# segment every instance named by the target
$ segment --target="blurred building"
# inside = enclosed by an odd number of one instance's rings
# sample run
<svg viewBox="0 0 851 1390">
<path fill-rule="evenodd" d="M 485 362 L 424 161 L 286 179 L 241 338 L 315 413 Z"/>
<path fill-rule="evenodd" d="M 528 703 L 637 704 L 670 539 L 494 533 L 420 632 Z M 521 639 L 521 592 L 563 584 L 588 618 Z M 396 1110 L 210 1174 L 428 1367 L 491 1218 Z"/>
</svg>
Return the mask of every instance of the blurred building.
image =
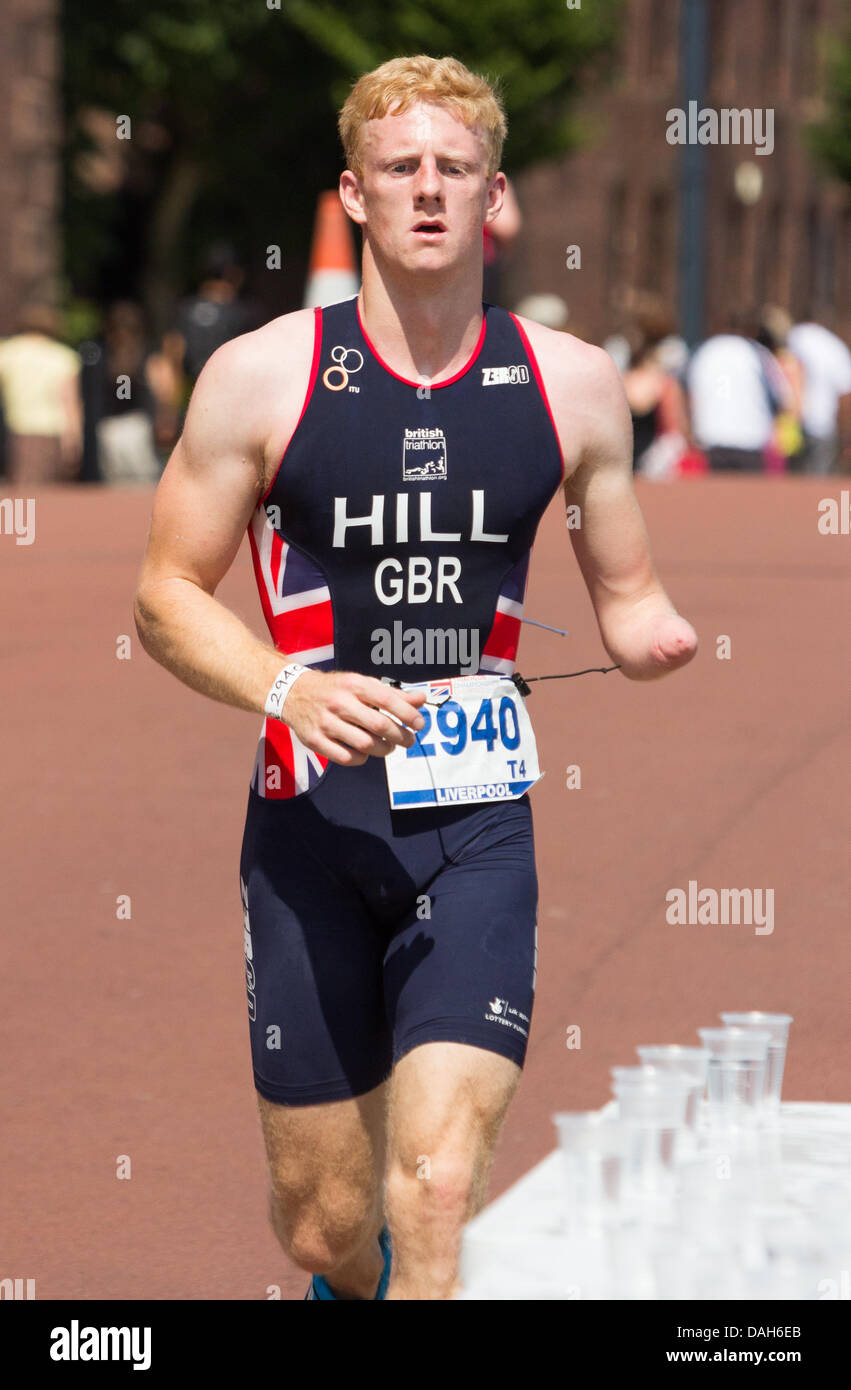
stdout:
<svg viewBox="0 0 851 1390">
<path fill-rule="evenodd" d="M 774 302 L 789 308 L 795 318 L 814 312 L 851 341 L 851 196 L 847 187 L 828 178 L 806 148 L 804 128 L 823 113 L 825 45 L 845 29 L 849 12 L 845 0 L 705 0 L 706 24 L 704 107 L 774 109 L 774 150 L 758 157 L 752 147 L 731 144 L 702 146 L 705 189 L 704 333 L 718 330 L 730 308 Z M 533 292 L 558 292 L 570 306 L 569 327 L 598 342 L 621 326 L 637 291 L 656 293 L 676 316 L 681 306 L 680 270 L 684 147 L 667 143 L 667 110 L 685 107 L 683 24 L 687 0 L 626 0 L 616 75 L 609 85 L 595 85 L 576 111 L 588 141 L 579 154 L 523 174 L 516 183 L 526 221 L 510 270 L 511 299 Z M 567 269 L 567 247 L 580 247 L 581 269 Z"/>
<path fill-rule="evenodd" d="M 59 108 L 58 0 L 4 0 L 0 8 L 0 337 L 12 333 L 18 309 L 28 299 L 57 299 L 60 249 L 58 233 L 60 186 L 60 147 L 62 136 Z"/>
</svg>

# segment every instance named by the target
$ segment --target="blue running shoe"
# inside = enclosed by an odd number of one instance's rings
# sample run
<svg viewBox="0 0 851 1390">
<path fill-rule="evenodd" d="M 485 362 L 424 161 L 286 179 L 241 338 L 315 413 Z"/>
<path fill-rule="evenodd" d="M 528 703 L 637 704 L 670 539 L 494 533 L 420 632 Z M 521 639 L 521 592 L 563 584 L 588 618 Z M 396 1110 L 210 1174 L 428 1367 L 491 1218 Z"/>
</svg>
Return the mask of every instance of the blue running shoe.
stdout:
<svg viewBox="0 0 851 1390">
<path fill-rule="evenodd" d="M 314 1275 L 305 1297 L 305 1300 L 319 1300 L 342 1301 L 335 1298 L 328 1285 L 322 1276 L 318 1275 Z"/>
<path fill-rule="evenodd" d="M 385 1224 L 379 1236 L 379 1243 L 384 1255 L 384 1266 L 375 1297 L 376 1300 L 384 1300 L 389 1283 L 392 1259 L 392 1245 L 389 1229 Z M 304 1300 L 319 1300 L 342 1301 L 335 1298 L 327 1283 L 321 1275 L 314 1275 Z"/>
<path fill-rule="evenodd" d="M 376 1300 L 385 1300 L 390 1278 L 392 1261 L 392 1243 L 388 1226 L 385 1224 L 379 1236 L 379 1241 L 384 1257 L 384 1269 L 380 1279 L 376 1296 Z"/>
</svg>

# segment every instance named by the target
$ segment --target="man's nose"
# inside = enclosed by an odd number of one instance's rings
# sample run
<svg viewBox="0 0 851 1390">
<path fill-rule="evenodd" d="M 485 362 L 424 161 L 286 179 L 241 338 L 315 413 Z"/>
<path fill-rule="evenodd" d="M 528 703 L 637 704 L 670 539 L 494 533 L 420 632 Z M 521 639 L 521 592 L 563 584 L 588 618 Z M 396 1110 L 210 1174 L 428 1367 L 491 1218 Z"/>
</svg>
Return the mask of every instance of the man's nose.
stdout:
<svg viewBox="0 0 851 1390">
<path fill-rule="evenodd" d="M 415 185 L 415 197 L 419 200 L 430 200 L 439 199 L 442 194 L 442 182 L 436 162 L 433 158 L 425 158 L 420 163 L 417 173 L 417 177 Z"/>
</svg>

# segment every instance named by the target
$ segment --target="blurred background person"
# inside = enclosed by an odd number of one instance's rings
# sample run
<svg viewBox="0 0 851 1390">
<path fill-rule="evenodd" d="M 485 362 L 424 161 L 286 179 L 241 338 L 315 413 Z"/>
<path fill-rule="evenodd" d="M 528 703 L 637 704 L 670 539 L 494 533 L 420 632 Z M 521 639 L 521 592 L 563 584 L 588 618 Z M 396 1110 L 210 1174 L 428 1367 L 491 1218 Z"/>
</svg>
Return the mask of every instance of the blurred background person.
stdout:
<svg viewBox="0 0 851 1390">
<path fill-rule="evenodd" d="M 164 422 L 176 430 L 178 384 L 172 366 L 161 353 L 149 351 L 143 311 L 133 300 L 115 301 L 107 310 L 100 339 L 87 345 L 85 376 L 86 416 L 93 415 L 98 477 L 108 484 L 156 482 L 164 467 L 157 446 L 157 422 Z"/>
<path fill-rule="evenodd" d="M 851 352 L 840 338 L 821 324 L 807 320 L 792 327 L 788 335 L 788 346 L 802 364 L 804 375 L 802 422 L 804 439 L 803 468 L 809 474 L 823 475 L 837 470 L 840 454 L 847 460 L 846 467 L 851 466 Z"/>
<path fill-rule="evenodd" d="M 774 357 L 756 341 L 758 326 L 752 315 L 735 313 L 729 315 L 727 332 L 710 337 L 692 355 L 686 372 L 693 430 L 696 441 L 706 453 L 711 471 L 742 472 L 765 472 L 768 466 L 768 452 L 773 438 L 775 417 L 785 410 L 793 409 L 793 397 L 786 378 Z"/>
<path fill-rule="evenodd" d="M 690 451 L 688 410 L 684 390 L 674 371 L 670 370 L 664 346 L 674 340 L 673 324 L 660 305 L 648 303 L 637 314 L 635 320 L 624 335 L 629 347 L 629 359 L 621 376 L 633 423 L 633 470 L 646 476 L 659 478 L 675 476 L 681 461 Z"/>
<path fill-rule="evenodd" d="M 561 296 L 551 293 L 540 293 L 526 296 L 517 303 L 513 312 L 558 331 L 565 331 L 569 320 L 569 309 L 567 303 Z"/>
<path fill-rule="evenodd" d="M 800 471 L 803 464 L 804 439 L 802 427 L 802 402 L 804 386 L 804 371 L 801 363 L 788 346 L 788 335 L 792 325 L 791 316 L 781 306 L 769 305 L 763 309 L 756 341 L 773 355 L 786 380 L 790 395 L 789 405 L 775 416 L 773 437 L 765 452 L 768 471 Z"/>
<path fill-rule="evenodd" d="M 224 241 L 210 247 L 205 259 L 201 279 L 196 292 L 178 304 L 174 322 L 164 340 L 164 351 L 174 370 L 182 372 L 192 387 L 208 358 L 224 343 L 259 326 L 264 317 L 255 300 L 242 297 L 241 292 L 245 279 L 245 273 L 232 246 Z"/>
<path fill-rule="evenodd" d="M 32 302 L 19 313 L 17 332 L 0 343 L 0 384 L 5 422 L 6 473 L 12 483 L 21 487 L 71 480 L 78 471 L 82 450 L 82 408 L 80 386 L 81 361 L 78 353 L 61 341 L 59 314 L 48 303 Z"/>
</svg>

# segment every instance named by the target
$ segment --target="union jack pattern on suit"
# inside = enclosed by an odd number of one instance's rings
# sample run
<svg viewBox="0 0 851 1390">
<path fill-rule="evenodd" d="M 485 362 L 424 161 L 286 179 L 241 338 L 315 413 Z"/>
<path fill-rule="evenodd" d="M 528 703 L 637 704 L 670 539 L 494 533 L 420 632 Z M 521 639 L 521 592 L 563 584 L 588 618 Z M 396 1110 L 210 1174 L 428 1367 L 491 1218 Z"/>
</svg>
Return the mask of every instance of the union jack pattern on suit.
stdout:
<svg viewBox="0 0 851 1390">
<path fill-rule="evenodd" d="M 284 540 L 272 524 L 263 503 L 254 514 L 249 532 L 253 563 L 263 610 L 275 647 L 303 665 L 328 671 L 334 667 L 333 615 L 330 592 L 322 572 L 308 557 Z M 329 760 L 305 747 L 289 727 L 278 720 L 266 718 L 262 727 L 251 784 L 261 796 L 274 799 L 289 798 L 315 785 Z"/>
<path fill-rule="evenodd" d="M 492 627 L 482 652 L 479 668 L 481 672 L 510 675 L 514 672 L 524 604 L 524 598 L 531 553 L 531 549 L 512 568 L 505 577 L 501 584 Z"/>
</svg>

